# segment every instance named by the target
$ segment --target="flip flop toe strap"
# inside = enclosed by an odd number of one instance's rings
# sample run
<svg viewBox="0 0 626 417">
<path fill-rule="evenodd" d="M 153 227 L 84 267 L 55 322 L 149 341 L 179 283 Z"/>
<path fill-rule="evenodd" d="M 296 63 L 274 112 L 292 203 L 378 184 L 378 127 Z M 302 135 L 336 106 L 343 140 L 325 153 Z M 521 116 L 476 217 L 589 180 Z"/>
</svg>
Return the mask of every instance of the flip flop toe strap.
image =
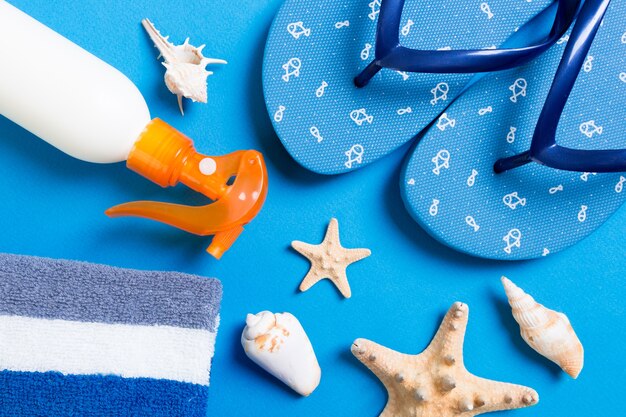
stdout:
<svg viewBox="0 0 626 417">
<path fill-rule="evenodd" d="M 384 0 L 381 5 L 378 19 L 376 39 L 375 58 L 355 79 L 355 84 L 359 87 L 365 86 L 374 75 L 383 68 L 388 68 L 399 71 L 430 73 L 472 73 L 497 71 L 513 68 L 527 63 L 545 51 L 557 41 L 568 29 L 574 20 L 580 4 L 580 0 L 556 0 L 549 8 L 556 8 L 552 25 L 550 31 L 544 38 L 533 44 L 517 47 L 497 49 L 459 50 L 415 50 L 400 45 L 400 23 L 405 0 Z"/>
<path fill-rule="evenodd" d="M 556 132 L 566 104 L 611 0 L 586 0 L 580 11 L 557 70 L 550 90 L 537 123 L 532 140 L 530 150 L 518 155 L 498 160 L 493 169 L 499 173 L 524 165 L 533 161 L 557 169 L 582 172 L 619 172 L 626 171 L 626 149 L 612 150 L 586 150 L 574 149 L 561 146 L 556 143 Z"/>
</svg>

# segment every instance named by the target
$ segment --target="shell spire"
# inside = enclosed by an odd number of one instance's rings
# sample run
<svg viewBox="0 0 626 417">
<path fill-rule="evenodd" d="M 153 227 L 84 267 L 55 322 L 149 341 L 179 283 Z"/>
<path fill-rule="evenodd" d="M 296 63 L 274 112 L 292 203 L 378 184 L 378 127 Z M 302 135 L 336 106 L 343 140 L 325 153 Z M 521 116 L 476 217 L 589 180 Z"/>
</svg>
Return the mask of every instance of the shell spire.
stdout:
<svg viewBox="0 0 626 417">
<path fill-rule="evenodd" d="M 535 351 L 559 365 L 565 372 L 573 378 L 577 378 L 583 368 L 584 360 L 584 349 L 565 314 L 549 309 L 535 301 L 533 297 L 526 293 L 507 278 L 502 276 L 502 282 L 515 320 L 520 326 L 520 332 L 522 337 Z"/>
<path fill-rule="evenodd" d="M 168 40 L 169 36 L 162 36 L 150 20 L 144 19 L 141 23 L 160 53 L 158 59 L 163 58 L 166 71 L 164 78 L 168 89 L 177 96 L 180 112 L 184 115 L 182 97 L 188 98 L 195 102 L 207 103 L 207 77 L 213 73 L 206 70 L 206 65 L 217 64 L 226 64 L 226 60 L 203 57 L 202 51 L 206 45 L 196 47 L 190 44 L 187 37 L 182 45 L 175 45 Z"/>
</svg>

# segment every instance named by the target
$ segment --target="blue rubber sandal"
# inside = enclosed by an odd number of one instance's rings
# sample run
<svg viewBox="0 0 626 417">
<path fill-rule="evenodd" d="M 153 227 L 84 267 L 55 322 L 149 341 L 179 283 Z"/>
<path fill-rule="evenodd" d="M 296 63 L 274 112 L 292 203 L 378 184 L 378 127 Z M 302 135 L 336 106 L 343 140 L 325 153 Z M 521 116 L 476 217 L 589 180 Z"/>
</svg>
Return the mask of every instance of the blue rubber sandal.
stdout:
<svg viewBox="0 0 626 417">
<path fill-rule="evenodd" d="M 416 146 L 404 169 L 402 191 L 406 207 L 419 224 L 439 241 L 455 249 L 478 257 L 510 260 L 535 258 L 555 253 L 576 243 L 601 226 L 622 204 L 626 196 L 626 174 L 615 173 L 626 171 L 626 152 L 623 139 L 626 126 L 626 2 L 605 0 L 587 0 L 581 9 L 574 28 L 543 56 L 520 68 L 486 76 L 450 106 Z"/>
<path fill-rule="evenodd" d="M 508 0 L 467 1 L 443 0 L 428 2 L 413 0 L 382 0 L 319 1 L 286 0 L 277 15 L 268 36 L 263 69 L 263 80 L 266 105 L 277 134 L 290 154 L 303 166 L 318 173 L 337 174 L 365 166 L 406 143 L 424 128 L 465 88 L 473 73 L 509 69 L 531 60 L 552 46 L 568 28 L 576 12 L 578 0 L 515 2 Z M 509 49 L 494 49 L 534 16 L 550 7 L 555 9 L 545 37 L 530 45 Z"/>
</svg>

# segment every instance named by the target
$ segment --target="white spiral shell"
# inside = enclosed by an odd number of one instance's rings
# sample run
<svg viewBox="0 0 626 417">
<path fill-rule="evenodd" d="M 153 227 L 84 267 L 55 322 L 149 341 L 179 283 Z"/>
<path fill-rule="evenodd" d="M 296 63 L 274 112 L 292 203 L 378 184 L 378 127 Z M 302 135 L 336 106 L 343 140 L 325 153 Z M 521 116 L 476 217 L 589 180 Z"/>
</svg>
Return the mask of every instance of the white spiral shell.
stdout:
<svg viewBox="0 0 626 417">
<path fill-rule="evenodd" d="M 569 320 L 565 314 L 551 310 L 538 303 L 528 294 L 505 277 L 501 278 L 509 303 L 512 308 L 513 317 L 520 326 L 521 336 L 535 351 L 559 365 L 563 370 L 573 378 L 577 378 L 583 367 L 584 361 L 584 352 L 583 347 L 572 327 Z"/>
<path fill-rule="evenodd" d="M 286 384 L 295 391 L 304 396 L 310 395 L 319 384 L 321 376 L 321 370 L 309 339 L 297 318 L 289 313 L 278 313 L 274 314 L 268 311 L 264 311 L 254 315 L 249 313 L 246 319 L 246 324 L 241 337 L 241 342 L 247 356 L 253 361 Z"/>
<path fill-rule="evenodd" d="M 170 91 L 177 96 L 180 109 L 183 114 L 182 97 L 188 98 L 195 102 L 207 103 L 207 77 L 213 73 L 205 69 L 208 64 L 227 64 L 224 60 L 204 57 L 202 53 L 205 45 L 198 47 L 189 44 L 189 38 L 181 45 L 175 45 L 169 42 L 167 37 L 163 37 L 160 33 L 147 18 L 141 22 L 164 60 L 163 64 L 166 68 L 165 79 L 166 85 Z"/>
</svg>

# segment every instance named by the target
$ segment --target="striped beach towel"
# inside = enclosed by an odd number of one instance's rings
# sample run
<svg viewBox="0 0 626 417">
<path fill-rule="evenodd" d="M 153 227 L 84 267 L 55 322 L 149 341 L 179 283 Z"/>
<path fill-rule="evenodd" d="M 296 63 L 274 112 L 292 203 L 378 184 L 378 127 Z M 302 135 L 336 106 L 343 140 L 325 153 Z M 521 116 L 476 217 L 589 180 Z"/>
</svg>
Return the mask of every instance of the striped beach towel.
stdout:
<svg viewBox="0 0 626 417">
<path fill-rule="evenodd" d="M 151 272 L 123 269 L 80 262 L 0 254 L 0 416 L 205 416 L 211 363 L 218 324 L 222 287 L 218 280 L 172 272 Z"/>
</svg>

